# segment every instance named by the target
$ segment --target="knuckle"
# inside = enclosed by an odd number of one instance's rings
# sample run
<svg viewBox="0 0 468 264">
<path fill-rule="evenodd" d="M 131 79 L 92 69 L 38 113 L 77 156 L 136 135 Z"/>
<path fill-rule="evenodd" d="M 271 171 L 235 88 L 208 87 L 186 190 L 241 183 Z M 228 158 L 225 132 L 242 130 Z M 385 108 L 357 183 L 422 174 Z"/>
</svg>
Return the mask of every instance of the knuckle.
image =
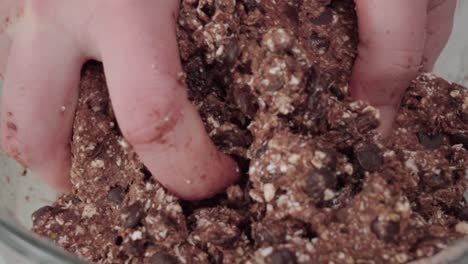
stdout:
<svg viewBox="0 0 468 264">
<path fill-rule="evenodd" d="M 403 72 L 412 71 L 417 71 L 420 67 L 422 62 L 423 56 L 423 52 L 418 50 L 396 50 L 392 52 L 391 52 L 389 57 L 388 64 Z"/>
<path fill-rule="evenodd" d="M 122 120 L 122 132 L 125 138 L 133 145 L 139 145 L 153 143 L 158 143 L 162 144 L 166 142 L 168 138 L 180 120 L 183 114 L 180 104 L 171 104 L 165 102 L 159 105 L 155 108 L 140 108 L 137 114 L 137 118 L 127 118 L 126 120 Z"/>
</svg>

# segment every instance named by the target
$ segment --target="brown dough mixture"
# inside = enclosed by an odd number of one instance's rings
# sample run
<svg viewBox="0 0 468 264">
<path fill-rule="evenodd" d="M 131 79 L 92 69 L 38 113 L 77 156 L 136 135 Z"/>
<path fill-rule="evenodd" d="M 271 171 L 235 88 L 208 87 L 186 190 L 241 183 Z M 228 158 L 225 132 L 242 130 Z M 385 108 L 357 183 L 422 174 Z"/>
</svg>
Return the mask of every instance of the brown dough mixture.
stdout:
<svg viewBox="0 0 468 264">
<path fill-rule="evenodd" d="M 468 232 L 468 208 L 463 196 L 468 172 L 468 90 L 429 74 L 421 74 L 409 87 L 403 99 L 393 135 L 385 141 L 372 130 L 378 126 L 379 113 L 373 107 L 349 97 L 347 83 L 356 53 L 357 37 L 353 0 L 184 0 L 181 5 L 178 34 L 181 56 L 185 72 L 181 79 L 188 84 L 190 98 L 199 110 L 210 136 L 220 149 L 236 158 L 243 172 L 241 182 L 211 200 L 194 203 L 181 201 L 166 191 L 152 176 L 122 137 L 113 114 L 101 65 L 89 62 L 83 70 L 80 95 L 72 139 L 72 194 L 62 196 L 55 204 L 41 208 L 33 214 L 33 231 L 51 239 L 71 253 L 91 262 L 104 263 L 403 263 L 433 255 Z"/>
</svg>

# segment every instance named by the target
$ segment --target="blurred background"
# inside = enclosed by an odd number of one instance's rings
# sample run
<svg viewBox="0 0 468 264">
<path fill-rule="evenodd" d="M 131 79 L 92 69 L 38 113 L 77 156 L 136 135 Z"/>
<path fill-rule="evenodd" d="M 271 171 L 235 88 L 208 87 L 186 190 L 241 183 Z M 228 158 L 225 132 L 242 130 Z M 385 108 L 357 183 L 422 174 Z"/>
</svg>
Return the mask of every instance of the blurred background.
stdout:
<svg viewBox="0 0 468 264">
<path fill-rule="evenodd" d="M 466 87 L 468 86 L 468 1 L 464 0 L 458 0 L 457 10 L 456 11 L 455 22 L 452 34 L 448 44 L 444 50 L 435 67 L 434 72 L 450 81 L 461 84 Z"/>
</svg>

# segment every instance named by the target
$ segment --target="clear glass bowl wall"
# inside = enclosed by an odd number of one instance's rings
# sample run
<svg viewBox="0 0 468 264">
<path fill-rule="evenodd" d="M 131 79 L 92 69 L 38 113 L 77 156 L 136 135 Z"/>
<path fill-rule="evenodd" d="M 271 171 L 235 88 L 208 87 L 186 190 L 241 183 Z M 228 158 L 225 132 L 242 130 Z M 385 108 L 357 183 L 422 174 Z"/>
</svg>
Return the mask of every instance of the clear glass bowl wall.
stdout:
<svg viewBox="0 0 468 264">
<path fill-rule="evenodd" d="M 77 259 L 68 255 L 61 250 L 45 240 L 39 239 L 28 231 L 31 225 L 30 215 L 36 209 L 46 204 L 51 204 L 56 198 L 57 194 L 28 172 L 27 173 L 16 163 L 10 159 L 0 150 L 0 264 L 13 263 L 45 263 L 49 264 L 62 263 L 81 263 Z M 468 28 L 468 1 L 458 0 L 454 30 L 447 46 L 438 62 L 434 71 L 439 75 L 451 81 L 456 82 L 468 87 Z M 426 260 L 420 263 L 468 263 L 468 240 L 466 239 L 458 242 L 430 260 Z"/>
</svg>

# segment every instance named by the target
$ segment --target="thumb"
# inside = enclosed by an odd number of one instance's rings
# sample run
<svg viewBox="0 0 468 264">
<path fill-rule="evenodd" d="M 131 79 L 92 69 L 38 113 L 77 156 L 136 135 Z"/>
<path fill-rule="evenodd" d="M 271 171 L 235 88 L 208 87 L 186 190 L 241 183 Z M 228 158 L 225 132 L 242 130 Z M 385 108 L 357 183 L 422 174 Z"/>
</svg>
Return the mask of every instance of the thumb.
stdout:
<svg viewBox="0 0 468 264">
<path fill-rule="evenodd" d="M 403 93 L 410 83 L 416 76 L 420 67 L 425 43 L 425 31 L 427 11 L 427 0 L 356 0 L 356 10 L 358 18 L 359 37 L 358 56 L 355 63 L 351 79 L 351 93 L 354 97 L 368 102 L 378 108 L 381 113 L 381 123 L 380 132 L 386 134 L 390 131 L 395 114 L 395 110 L 399 103 Z"/>
</svg>

